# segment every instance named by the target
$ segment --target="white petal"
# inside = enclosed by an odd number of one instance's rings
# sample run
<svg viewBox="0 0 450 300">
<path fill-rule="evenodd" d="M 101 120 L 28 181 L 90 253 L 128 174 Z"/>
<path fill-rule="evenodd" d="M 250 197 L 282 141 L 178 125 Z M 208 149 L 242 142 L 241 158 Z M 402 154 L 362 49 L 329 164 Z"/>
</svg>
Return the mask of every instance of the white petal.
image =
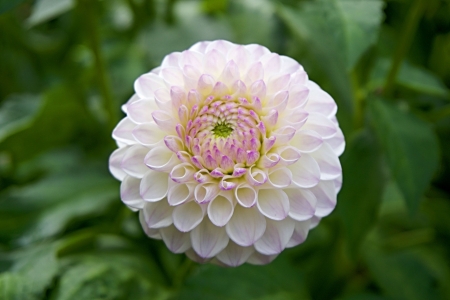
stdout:
<svg viewBox="0 0 450 300">
<path fill-rule="evenodd" d="M 185 203 L 175 207 L 172 215 L 175 227 L 182 232 L 186 232 L 190 231 L 194 228 L 203 220 L 204 214 L 204 209 L 198 204 L 194 200 L 189 202 Z"/>
<path fill-rule="evenodd" d="M 317 185 L 320 180 L 320 169 L 318 163 L 308 154 L 304 153 L 301 157 L 297 162 L 293 164 L 288 166 L 292 173 L 292 182 L 296 185 L 302 188 L 308 188 Z"/>
<path fill-rule="evenodd" d="M 191 185 L 181 183 L 177 184 L 177 183 L 171 186 L 168 192 L 168 203 L 173 206 L 179 205 L 188 201 L 194 199 L 193 193 L 194 189 L 195 188 Z"/>
<path fill-rule="evenodd" d="M 198 263 L 203 264 L 210 261 L 212 259 L 208 258 L 203 258 L 198 255 L 192 248 L 189 248 L 185 253 L 187 257 L 193 261 Z"/>
<path fill-rule="evenodd" d="M 295 221 L 289 218 L 287 218 L 281 221 L 276 221 L 268 219 L 266 221 L 266 230 L 264 234 L 254 245 L 256 250 L 260 253 L 266 255 L 273 255 L 281 253 L 284 249 L 289 241 L 294 231 Z"/>
<path fill-rule="evenodd" d="M 278 129 L 272 132 L 272 134 L 276 137 L 275 146 L 285 146 L 294 136 L 296 132 L 296 130 L 294 127 L 290 126 L 285 126 L 283 127 Z"/>
<path fill-rule="evenodd" d="M 160 129 L 161 130 L 166 132 L 170 134 L 176 134 L 175 127 L 176 129 L 176 119 L 170 114 L 164 111 L 160 110 L 154 110 L 151 114 L 151 116 Z"/>
<path fill-rule="evenodd" d="M 170 54 L 165 56 L 161 64 L 161 67 L 175 67 L 179 66 L 179 62 L 181 55 L 181 53 L 179 52 L 174 52 Z"/>
<path fill-rule="evenodd" d="M 299 222 L 295 222 L 295 228 L 291 238 L 287 244 L 286 247 L 287 248 L 293 247 L 298 245 L 304 242 L 306 239 L 308 235 L 310 228 L 311 220 L 307 220 Z"/>
<path fill-rule="evenodd" d="M 319 134 L 323 139 L 330 138 L 336 134 L 337 132 L 336 126 L 333 122 L 323 115 L 315 113 L 310 113 L 306 122 L 302 127 L 301 129 L 304 130 L 312 130 Z"/>
<path fill-rule="evenodd" d="M 336 204 L 336 197 L 335 186 L 333 181 L 321 181 L 318 185 L 310 189 L 314 194 L 317 200 L 315 216 L 323 217 L 331 213 L 331 211 L 335 208 Z"/>
<path fill-rule="evenodd" d="M 314 217 L 310 219 L 309 230 L 310 228 L 310 230 L 314 228 L 320 223 L 321 219 L 321 217 L 315 216 Z"/>
<path fill-rule="evenodd" d="M 148 236 L 151 238 L 157 239 L 161 239 L 160 230 L 158 229 L 149 228 L 146 222 L 145 221 L 144 214 L 142 210 L 140 210 L 139 213 L 139 220 L 142 227 L 147 236 Z"/>
<path fill-rule="evenodd" d="M 260 212 L 267 217 L 274 220 L 282 220 L 287 217 L 289 210 L 289 200 L 285 192 L 281 190 L 275 189 L 266 189 L 262 190 L 259 190 L 258 195 L 257 206 Z"/>
<path fill-rule="evenodd" d="M 331 138 L 325 140 L 331 147 L 337 156 L 340 156 L 343 152 L 345 148 L 345 140 L 342 131 L 338 126 L 337 128 L 337 133 Z"/>
<path fill-rule="evenodd" d="M 153 73 L 148 73 L 143 75 L 142 75 L 136 80 L 134 84 L 134 88 L 139 97 L 144 99 L 148 99 L 154 96 L 154 91 L 165 86 L 164 83 L 163 79 L 157 75 Z"/>
<path fill-rule="evenodd" d="M 325 142 L 318 150 L 309 155 L 314 158 L 318 164 L 320 169 L 320 180 L 330 180 L 334 179 L 338 177 L 342 174 L 342 168 L 339 160 L 337 156 L 334 152 L 332 148 Z"/>
<path fill-rule="evenodd" d="M 303 221 L 309 219 L 314 216 L 316 204 L 317 200 L 315 196 L 311 191 L 304 189 L 284 189 L 285 192 L 289 198 L 290 206 L 289 216 L 297 221 Z"/>
<path fill-rule="evenodd" d="M 126 175 L 126 173 L 122 170 L 121 163 L 123 157 L 129 147 L 122 147 L 117 149 L 111 154 L 111 155 L 109 159 L 109 170 L 114 177 L 119 180 L 123 180 L 123 179 Z"/>
<path fill-rule="evenodd" d="M 319 134 L 314 131 L 310 130 L 305 130 L 301 129 L 303 130 L 299 130 L 290 142 L 290 144 L 302 152 L 307 153 L 309 153 L 315 151 L 322 145 L 323 141 L 323 140 Z"/>
<path fill-rule="evenodd" d="M 280 57 L 281 61 L 281 72 L 284 73 L 288 73 L 290 74 L 303 69 L 303 68 L 298 62 L 291 58 L 286 56 L 281 55 Z"/>
<path fill-rule="evenodd" d="M 213 224 L 220 227 L 225 226 L 233 215 L 234 207 L 232 201 L 225 197 L 219 195 L 209 203 L 207 210 L 209 218 Z"/>
<path fill-rule="evenodd" d="M 144 162 L 145 157 L 149 151 L 147 147 L 139 145 L 134 145 L 129 147 L 123 157 L 121 162 L 121 166 L 124 171 L 131 176 L 139 178 L 143 177 L 149 169 Z"/>
<path fill-rule="evenodd" d="M 199 203 L 207 203 L 214 199 L 219 193 L 220 191 L 219 187 L 216 181 L 211 183 L 206 183 L 200 184 L 195 187 L 194 196 L 195 194 L 195 201 Z"/>
<path fill-rule="evenodd" d="M 163 67 L 160 72 L 160 75 L 164 80 L 168 86 L 183 86 L 184 84 L 183 74 L 181 70 L 177 67 Z"/>
<path fill-rule="evenodd" d="M 146 223 L 149 228 L 158 228 L 170 226 L 173 222 L 172 217 L 173 208 L 165 201 L 161 201 L 153 203 L 145 203 L 143 211 L 144 217 Z"/>
<path fill-rule="evenodd" d="M 278 255 L 264 255 L 258 252 L 254 252 L 249 258 L 247 261 L 248 263 L 256 265 L 264 265 L 269 263 L 273 261 Z"/>
<path fill-rule="evenodd" d="M 290 185 L 292 180 L 292 174 L 290 170 L 286 168 L 280 168 L 269 172 L 268 176 L 268 180 L 271 185 L 276 188 L 282 188 L 286 187 Z"/>
<path fill-rule="evenodd" d="M 150 168 L 154 170 L 165 172 L 171 172 L 174 166 L 176 166 L 179 162 L 178 157 L 165 146 L 160 146 L 154 148 L 149 151 L 144 160 L 146 165 Z"/>
<path fill-rule="evenodd" d="M 336 115 L 337 110 L 337 106 L 335 102 L 331 96 L 315 84 L 314 85 L 310 80 L 307 85 L 310 89 L 309 98 L 307 103 L 305 109 L 312 112 L 316 112 L 324 115 L 328 117 Z"/>
<path fill-rule="evenodd" d="M 225 58 L 222 53 L 221 53 L 215 49 L 212 49 L 212 50 L 206 53 L 204 59 L 204 63 L 205 67 L 204 69 L 206 74 L 209 74 L 217 78 L 221 73 L 223 70 L 225 66 L 226 62 Z"/>
<path fill-rule="evenodd" d="M 165 133 L 154 123 L 146 123 L 144 124 L 137 124 L 132 131 L 132 136 L 133 136 L 135 140 L 144 145 L 149 146 L 154 146 L 156 145 L 164 139 Z"/>
<path fill-rule="evenodd" d="M 140 194 L 143 199 L 149 202 L 156 202 L 166 197 L 168 190 L 168 174 L 152 170 L 148 170 L 148 171 L 143 178 L 140 184 Z"/>
<path fill-rule="evenodd" d="M 175 182 L 180 183 L 185 183 L 189 182 L 194 181 L 194 174 L 196 173 L 197 169 L 193 167 L 190 163 L 181 163 L 183 164 L 176 165 L 172 170 L 170 174 L 170 178 Z"/>
<path fill-rule="evenodd" d="M 126 144 L 136 144 L 136 142 L 132 135 L 132 130 L 134 129 L 137 124 L 136 124 L 128 118 L 126 117 L 120 121 L 113 131 L 112 137 L 116 140 L 122 142 Z"/>
<path fill-rule="evenodd" d="M 153 122 L 152 113 L 154 111 L 158 109 L 157 105 L 156 105 L 155 101 L 151 100 L 142 99 L 127 105 L 127 113 L 129 118 L 134 122 L 138 124 L 147 123 Z"/>
<path fill-rule="evenodd" d="M 190 234 L 188 233 L 181 232 L 173 226 L 169 226 L 161 229 L 160 230 L 162 238 L 167 247 L 174 253 L 182 253 L 187 251 L 191 247 L 191 243 Z"/>
<path fill-rule="evenodd" d="M 255 189 L 251 186 L 245 183 L 244 183 L 240 185 L 235 189 L 235 196 L 239 204 L 244 207 L 251 207 L 255 205 L 257 200 L 257 193 Z"/>
<path fill-rule="evenodd" d="M 236 206 L 232 217 L 226 226 L 226 230 L 230 238 L 237 244 L 244 247 L 253 245 L 263 234 L 265 230 L 266 226 L 266 220 L 264 216 L 260 213 L 256 207 L 249 208 L 245 208 L 238 206 Z"/>
<path fill-rule="evenodd" d="M 122 182 L 120 188 L 120 192 L 122 201 L 128 206 L 133 209 L 142 209 L 144 206 L 144 201 L 140 195 L 139 192 L 139 187 L 141 180 L 130 176 L 125 176 L 125 177 Z"/>
<path fill-rule="evenodd" d="M 192 247 L 200 257 L 205 258 L 209 258 L 214 256 L 224 249 L 227 245 L 229 241 L 229 238 L 224 228 L 218 227 L 212 224 L 206 217 L 197 227 L 192 230 L 191 235 L 191 241 Z"/>
<path fill-rule="evenodd" d="M 234 267 L 241 265 L 247 261 L 247 260 L 254 251 L 254 247 L 243 247 L 238 245 L 232 241 L 229 241 L 227 247 L 216 256 L 221 262 L 229 266 Z"/>
<path fill-rule="evenodd" d="M 280 165 L 285 165 L 285 166 L 294 164 L 296 162 L 300 159 L 301 155 L 300 151 L 294 147 L 290 146 L 287 146 L 283 147 L 279 147 L 273 150 L 273 152 L 279 153 L 278 154 L 280 158 Z"/>
</svg>

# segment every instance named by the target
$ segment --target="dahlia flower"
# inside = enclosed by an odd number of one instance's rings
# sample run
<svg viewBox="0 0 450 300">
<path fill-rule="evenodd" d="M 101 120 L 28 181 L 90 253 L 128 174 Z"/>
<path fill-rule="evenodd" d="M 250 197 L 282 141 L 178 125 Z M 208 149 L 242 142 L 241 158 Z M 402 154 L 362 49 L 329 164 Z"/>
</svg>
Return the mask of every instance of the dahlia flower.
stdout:
<svg viewBox="0 0 450 300">
<path fill-rule="evenodd" d="M 111 154 L 109 165 L 111 173 L 121 182 L 121 199 L 131 209 L 137 211 L 144 230 L 149 237 L 162 240 L 173 253 L 184 253 L 193 260 L 200 262 L 211 261 L 222 265 L 237 266 L 247 262 L 253 264 L 267 264 L 286 248 L 296 246 L 305 240 L 310 229 L 333 210 L 336 204 L 336 196 L 341 186 L 342 169 L 338 158 L 345 148 L 344 138 L 335 116 L 337 107 L 332 97 L 309 79 L 302 66 L 291 58 L 273 53 L 261 45 L 238 45 L 222 40 L 208 42 L 200 42 L 185 51 L 171 53 L 164 58 L 160 67 L 140 76 L 134 83 L 135 94 L 122 108 L 126 115 L 112 132 L 119 148 Z"/>
</svg>

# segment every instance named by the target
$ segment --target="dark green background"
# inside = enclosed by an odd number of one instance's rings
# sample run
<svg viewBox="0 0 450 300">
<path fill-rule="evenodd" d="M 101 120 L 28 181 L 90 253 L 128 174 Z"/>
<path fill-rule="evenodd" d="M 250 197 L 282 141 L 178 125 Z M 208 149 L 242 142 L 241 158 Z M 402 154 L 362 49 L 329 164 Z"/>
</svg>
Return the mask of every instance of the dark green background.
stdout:
<svg viewBox="0 0 450 300">
<path fill-rule="evenodd" d="M 168 0 L 0 0 L 0 299 L 261 299 L 370 299 L 450 299 L 450 0 L 370 0 L 362 1 L 340 0 L 293 1 L 247 0 L 184 1 Z M 303 65 L 311 78 L 332 95 L 339 107 L 338 118 L 348 143 L 342 158 L 344 182 L 336 210 L 313 230 L 304 244 L 285 251 L 272 263 L 266 266 L 245 265 L 234 269 L 192 263 L 183 256 L 170 253 L 162 242 L 149 239 L 142 232 L 137 215 L 129 211 L 119 200 L 119 184 L 108 172 L 108 155 L 116 148 L 110 133 L 122 115 L 119 107 L 133 94 L 133 79 L 159 65 L 165 54 L 186 49 L 197 41 L 220 38 L 237 43 L 259 43 L 278 53 L 291 56 Z"/>
</svg>

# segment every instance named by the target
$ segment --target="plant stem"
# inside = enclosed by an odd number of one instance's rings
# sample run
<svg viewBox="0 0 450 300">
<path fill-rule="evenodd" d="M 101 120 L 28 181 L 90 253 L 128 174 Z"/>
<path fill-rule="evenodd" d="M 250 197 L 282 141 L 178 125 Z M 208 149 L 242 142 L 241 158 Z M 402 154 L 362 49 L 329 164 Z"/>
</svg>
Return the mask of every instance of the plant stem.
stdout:
<svg viewBox="0 0 450 300">
<path fill-rule="evenodd" d="M 410 9 L 407 16 L 404 27 L 400 36 L 400 39 L 396 48 L 394 55 L 392 64 L 385 83 L 383 91 L 385 96 L 391 95 L 397 76 L 399 70 L 402 62 L 408 51 L 411 45 L 412 41 L 420 20 L 423 14 L 424 10 L 424 0 L 415 0 Z"/>
<path fill-rule="evenodd" d="M 111 88 L 111 85 L 101 48 L 101 42 L 97 24 L 98 15 L 95 10 L 96 1 L 86 0 L 79 0 L 79 3 L 82 8 L 82 12 L 85 18 L 86 26 L 85 30 L 87 31 L 90 46 L 94 56 L 95 70 L 96 77 L 102 95 L 104 108 L 108 116 L 108 129 L 111 130 L 115 127 L 119 119 L 118 111 L 116 107 Z"/>
</svg>

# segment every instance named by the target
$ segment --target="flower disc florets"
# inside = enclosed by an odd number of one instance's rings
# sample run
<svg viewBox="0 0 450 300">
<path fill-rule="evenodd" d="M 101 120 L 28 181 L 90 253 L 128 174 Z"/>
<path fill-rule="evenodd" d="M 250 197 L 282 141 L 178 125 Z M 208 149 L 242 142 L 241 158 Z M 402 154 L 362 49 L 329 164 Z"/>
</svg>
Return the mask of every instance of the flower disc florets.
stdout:
<svg viewBox="0 0 450 300">
<path fill-rule="evenodd" d="M 186 254 L 192 259 L 202 262 L 212 259 L 216 263 L 234 266 L 247 262 L 257 264 L 268 263 L 287 247 L 298 245 L 305 240 L 309 230 L 334 209 L 341 184 L 341 167 L 338 157 L 344 150 L 344 139 L 335 117 L 337 108 L 333 99 L 308 78 L 303 68 L 293 59 L 270 52 L 267 48 L 257 45 L 236 45 L 226 41 L 199 42 L 188 50 L 171 54 L 165 57 L 161 66 L 139 77 L 135 83 L 136 94 L 122 107 L 127 116 L 117 126 L 113 133 L 119 147 L 110 157 L 110 171 L 121 182 L 121 198 L 131 209 L 139 210 L 142 226 L 150 237 L 162 239 L 171 251 Z"/>
</svg>

